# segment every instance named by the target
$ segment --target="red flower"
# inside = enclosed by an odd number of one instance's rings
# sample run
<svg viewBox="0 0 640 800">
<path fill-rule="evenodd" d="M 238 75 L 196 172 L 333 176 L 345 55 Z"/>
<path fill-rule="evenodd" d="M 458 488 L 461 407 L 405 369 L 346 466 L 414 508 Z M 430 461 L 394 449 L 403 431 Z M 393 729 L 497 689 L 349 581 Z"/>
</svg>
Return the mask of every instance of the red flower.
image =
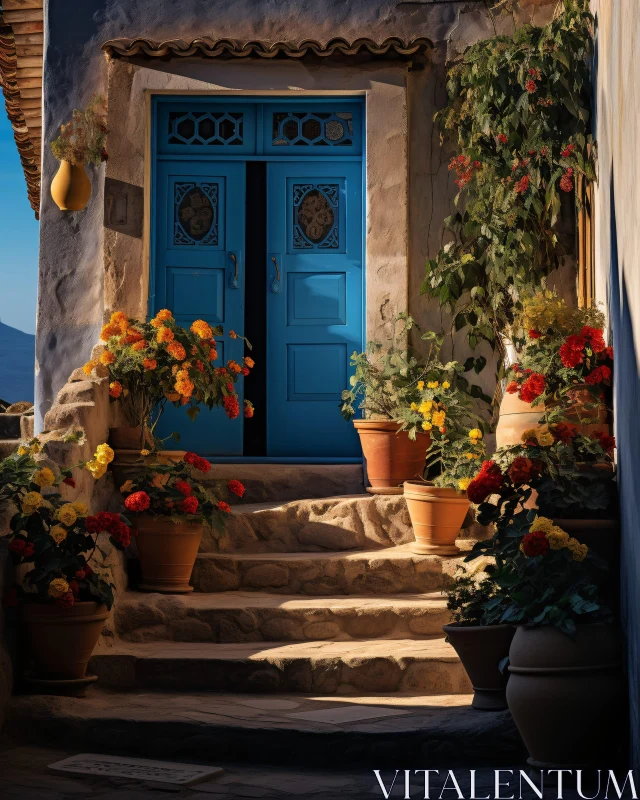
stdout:
<svg viewBox="0 0 640 800">
<path fill-rule="evenodd" d="M 565 422 L 559 422 L 552 426 L 552 433 L 557 440 L 566 443 L 570 443 L 577 434 L 577 432 L 574 426 Z"/>
<path fill-rule="evenodd" d="M 180 479 L 175 482 L 175 488 L 182 494 L 186 497 L 192 494 L 192 489 L 190 485 L 185 481 Z"/>
<path fill-rule="evenodd" d="M 254 407 L 250 405 L 245 404 L 244 409 L 244 417 L 247 418 L 252 418 L 254 415 Z"/>
<path fill-rule="evenodd" d="M 69 586 L 71 591 L 74 596 L 78 595 L 80 588 L 76 580 L 70 580 L 69 582 Z"/>
<path fill-rule="evenodd" d="M 234 387 L 233 383 L 230 382 L 226 384 L 226 387 L 227 391 L 233 393 L 234 391 Z"/>
<path fill-rule="evenodd" d="M 218 502 L 217 507 L 220 511 L 222 511 L 226 513 L 230 513 L 231 512 L 231 508 L 228 503 L 225 502 L 225 501 L 222 501 Z"/>
<path fill-rule="evenodd" d="M 503 133 L 500 133 L 497 137 L 498 142 L 501 144 L 506 144 L 508 140 L 507 136 Z"/>
<path fill-rule="evenodd" d="M 531 79 L 526 82 L 525 86 L 526 90 L 530 93 L 535 93 L 537 89 L 537 84 Z"/>
<path fill-rule="evenodd" d="M 239 480 L 235 480 L 235 479 L 228 482 L 228 488 L 232 493 L 237 495 L 237 496 L 242 498 L 245 492 L 245 487 Z"/>
<path fill-rule="evenodd" d="M 550 547 L 548 539 L 543 531 L 534 531 L 524 535 L 522 542 L 522 549 L 525 555 L 529 557 L 532 557 L 544 555 L 549 551 Z"/>
<path fill-rule="evenodd" d="M 531 459 L 521 456 L 515 458 L 510 467 L 508 473 L 511 480 L 514 484 L 528 484 L 531 478 L 537 476 L 537 469 Z"/>
<path fill-rule="evenodd" d="M 250 371 L 248 367 L 242 367 L 241 372 L 242 375 L 246 377 L 247 376 L 250 374 Z"/>
<path fill-rule="evenodd" d="M 569 335 L 561 346 L 559 350 L 560 359 L 565 367 L 574 368 L 583 361 L 584 357 L 583 351 L 587 341 L 584 337 L 576 335 Z"/>
<path fill-rule="evenodd" d="M 611 376 L 611 369 L 604 365 L 602 365 L 595 368 L 590 374 L 585 377 L 585 382 L 590 385 L 596 385 L 600 383 L 606 383 L 610 382 Z"/>
<path fill-rule="evenodd" d="M 83 580 L 86 576 L 86 573 L 84 569 L 80 569 L 75 572 L 75 578 L 79 580 Z"/>
<path fill-rule="evenodd" d="M 185 513 L 190 514 L 194 514 L 197 512 L 199 504 L 198 500 L 195 496 L 191 495 L 184 498 L 179 504 L 179 508 Z"/>
<path fill-rule="evenodd" d="M 560 189 L 565 192 L 571 192 L 573 188 L 573 181 L 570 173 L 568 169 L 560 180 Z"/>
<path fill-rule="evenodd" d="M 187 452 L 184 457 L 184 461 L 203 473 L 207 473 L 211 468 L 210 462 L 206 459 L 199 456 L 192 452 Z"/>
<path fill-rule="evenodd" d="M 205 369 L 204 365 L 200 360 L 196 360 L 194 365 L 197 370 L 202 373 L 206 370 Z"/>
<path fill-rule="evenodd" d="M 545 378 L 542 374 L 533 372 L 526 380 L 521 387 L 519 396 L 524 402 L 531 403 L 543 393 L 546 387 L 546 382 Z"/>
<path fill-rule="evenodd" d="M 528 175 L 524 175 L 520 180 L 516 182 L 514 188 L 517 193 L 523 193 L 527 191 L 529 187 L 530 179 Z"/>
<path fill-rule="evenodd" d="M 616 446 L 616 442 L 614 437 L 608 434 L 604 431 L 596 431 L 592 437 L 598 441 L 602 447 L 606 452 L 611 453 Z"/>
<path fill-rule="evenodd" d="M 34 554 L 35 550 L 35 545 L 31 542 L 26 542 L 22 555 L 24 559 L 29 559 Z"/>
<path fill-rule="evenodd" d="M 72 487 L 72 488 L 76 488 L 76 481 L 71 477 L 67 477 L 63 479 L 62 483 L 63 483 Z"/>
<path fill-rule="evenodd" d="M 492 461 L 488 460 L 483 462 L 481 469 L 478 475 L 472 480 L 467 489 L 467 495 L 470 501 L 477 504 L 482 503 L 488 496 L 497 492 L 502 488 L 503 476 L 498 466 Z"/>
<path fill-rule="evenodd" d="M 514 394 L 518 392 L 519 388 L 519 384 L 515 381 L 511 381 L 506 387 L 506 391 L 510 394 Z"/>
<path fill-rule="evenodd" d="M 594 353 L 599 353 L 603 352 L 607 349 L 603 334 L 603 330 L 587 326 L 584 326 L 581 331 L 581 336 L 588 340 L 591 347 Z"/>
<path fill-rule="evenodd" d="M 128 496 L 125 500 L 125 507 L 130 510 L 138 513 L 147 510 L 150 506 L 150 497 L 145 491 L 138 491 Z"/>
<path fill-rule="evenodd" d="M 56 604 L 61 607 L 66 608 L 72 607 L 75 603 L 75 599 L 72 591 L 70 589 L 67 593 L 56 599 Z"/>
<path fill-rule="evenodd" d="M 573 144 L 569 144 L 561 153 L 562 158 L 569 158 L 574 149 L 574 145 Z"/>
<path fill-rule="evenodd" d="M 23 555 L 27 543 L 24 539 L 16 538 L 11 541 L 8 545 L 7 549 L 11 552 L 21 556 Z"/>
<path fill-rule="evenodd" d="M 528 336 L 530 339 L 534 339 L 534 340 L 539 338 L 543 335 L 540 332 L 534 329 L 530 329 L 528 332 Z"/>
<path fill-rule="evenodd" d="M 475 169 L 479 169 L 482 167 L 482 163 L 480 161 L 476 160 L 473 161 L 473 166 Z"/>
<path fill-rule="evenodd" d="M 223 406 L 227 415 L 229 419 L 234 419 L 238 417 L 240 413 L 240 408 L 237 396 L 235 395 L 226 395 L 223 400 Z"/>
</svg>

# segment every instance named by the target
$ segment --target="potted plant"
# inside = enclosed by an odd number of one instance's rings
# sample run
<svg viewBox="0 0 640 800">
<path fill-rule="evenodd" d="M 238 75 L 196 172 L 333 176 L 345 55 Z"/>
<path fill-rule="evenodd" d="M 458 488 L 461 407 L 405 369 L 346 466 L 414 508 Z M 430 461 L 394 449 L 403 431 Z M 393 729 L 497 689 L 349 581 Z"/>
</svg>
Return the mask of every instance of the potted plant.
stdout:
<svg viewBox="0 0 640 800">
<path fill-rule="evenodd" d="M 106 372 L 110 380 L 109 392 L 112 402 L 116 403 L 127 425 L 110 429 L 110 439 L 114 447 L 135 451 L 154 448 L 154 430 L 168 401 L 176 407 L 186 407 L 186 413 L 193 420 L 199 412 L 199 406 L 223 406 L 228 417 L 233 419 L 240 415 L 238 396 L 234 388 L 240 376 L 248 375 L 255 362 L 247 356 L 241 364 L 230 359 L 225 366 L 214 366 L 218 357 L 215 336 L 222 336 L 222 327 L 213 328 L 204 320 L 195 320 L 188 330 L 178 325 L 169 309 L 162 309 L 148 323 L 129 318 L 122 312 L 114 312 L 100 333 L 104 348 L 100 356 L 84 365 L 83 370 L 89 376 L 95 370 Z M 252 404 L 245 400 L 245 415 L 254 410 Z M 230 332 L 237 339 L 237 334 Z"/>
<path fill-rule="evenodd" d="M 197 474 L 205 475 L 211 468 L 210 462 L 190 452 L 178 460 L 154 460 L 153 456 L 141 459 L 133 476 L 120 487 L 126 508 L 134 517 L 138 531 L 137 546 L 143 579 L 138 588 L 148 591 L 172 593 L 182 593 L 194 591 L 189 582 L 202 536 L 204 522 L 219 526 L 231 510 L 229 504 L 218 498 L 198 481 Z M 234 479 L 227 484 L 227 489 L 240 497 L 244 494 L 244 486 Z"/>
<path fill-rule="evenodd" d="M 609 432 L 608 420 L 609 390 L 612 378 L 613 350 L 606 345 L 604 338 L 604 315 L 594 308 L 573 309 L 551 292 L 540 291 L 523 297 L 521 301 L 522 310 L 517 318 L 521 348 L 520 360 L 509 368 L 507 388 L 501 404 L 496 436 L 497 447 L 519 443 L 523 431 L 536 426 L 545 411 L 560 409 L 562 416 L 577 426 L 581 433 Z"/>
<path fill-rule="evenodd" d="M 443 627 L 447 640 L 455 649 L 470 679 L 474 689 L 472 708 L 484 711 L 500 711 L 508 708 L 505 693 L 509 673 L 499 668 L 507 659 L 511 642 L 515 633 L 515 627 L 508 624 L 484 624 L 486 606 L 491 602 L 495 595 L 496 585 L 493 576 L 494 564 L 486 563 L 483 570 L 470 574 L 469 570 L 459 566 L 447 594 L 448 598 L 447 607 L 452 613 L 452 622 Z"/>
<path fill-rule="evenodd" d="M 34 672 L 31 681 L 64 692 L 94 679 L 86 677 L 86 667 L 113 602 L 113 586 L 96 565 L 97 535 L 106 532 L 115 548 L 122 549 L 129 544 L 133 533 L 123 516 L 105 512 L 90 516 L 84 502 L 66 502 L 57 490 L 60 484 L 75 485 L 71 467 L 62 469 L 57 474 L 34 457 L 41 448 L 37 438 L 0 463 L 0 504 L 11 506 L 15 512 L 11 518 L 8 548 L 15 564 L 26 567 L 21 584 L 10 587 L 5 597 L 5 606 L 20 606 L 21 624 Z M 99 446 L 92 460 L 75 465 L 89 470 L 96 480 L 103 475 L 113 455 L 111 448 L 104 444 Z"/>
<path fill-rule="evenodd" d="M 59 135 L 51 144 L 51 151 L 60 162 L 60 167 L 51 184 L 51 195 L 57 206 L 64 211 L 79 211 L 85 207 L 91 195 L 91 183 L 84 168 L 85 164 L 100 164 L 108 158 L 105 147 L 107 133 L 105 100 L 99 95 L 94 95 L 85 110 L 74 109 L 71 121 L 61 126 Z"/>
</svg>

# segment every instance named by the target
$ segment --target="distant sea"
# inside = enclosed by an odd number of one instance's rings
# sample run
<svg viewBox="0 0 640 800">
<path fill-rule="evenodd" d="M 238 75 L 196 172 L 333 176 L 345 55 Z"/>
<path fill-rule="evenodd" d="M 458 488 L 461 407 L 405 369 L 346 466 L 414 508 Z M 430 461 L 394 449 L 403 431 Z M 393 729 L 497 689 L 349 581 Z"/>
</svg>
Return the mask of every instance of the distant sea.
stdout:
<svg viewBox="0 0 640 800">
<path fill-rule="evenodd" d="M 24 400 L 34 402 L 35 336 L 6 325 L 0 322 L 0 400 L 10 403 Z"/>
</svg>

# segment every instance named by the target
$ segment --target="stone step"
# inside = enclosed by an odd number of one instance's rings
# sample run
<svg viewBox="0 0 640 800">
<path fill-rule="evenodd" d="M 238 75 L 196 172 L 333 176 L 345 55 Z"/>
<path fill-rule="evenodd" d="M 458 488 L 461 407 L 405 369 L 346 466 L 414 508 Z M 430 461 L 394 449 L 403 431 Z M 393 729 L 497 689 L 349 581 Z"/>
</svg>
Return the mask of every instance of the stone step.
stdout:
<svg viewBox="0 0 640 800">
<path fill-rule="evenodd" d="M 81 752 L 118 753 L 156 759 L 219 762 L 258 762 L 271 765 L 334 767 L 337 763 L 351 769 L 356 765 L 366 770 L 404 767 L 455 768 L 511 766 L 520 762 L 525 752 L 509 712 L 483 713 L 470 709 L 470 695 L 400 694 L 389 696 L 366 693 L 358 696 L 332 697 L 303 694 L 268 696 L 229 694 L 113 693 L 91 688 L 85 698 L 36 695 L 14 696 L 8 709 L 4 730 L 15 740 L 50 747 L 52 742 L 64 742 L 65 747 Z M 381 796 L 372 775 L 371 796 Z M 306 790 L 286 796 L 306 797 Z"/>
<path fill-rule="evenodd" d="M 228 481 L 232 479 L 240 480 L 245 486 L 246 492 L 244 498 L 247 503 L 282 502 L 302 499 L 321 498 L 339 495 L 365 493 L 362 464 L 268 464 L 260 463 L 224 464 L 214 463 L 207 477 L 208 481 Z"/>
<path fill-rule="evenodd" d="M 223 532 L 206 529 L 200 548 L 200 552 L 310 552 L 351 550 L 357 548 L 387 547 L 412 542 L 414 537 L 404 496 L 357 494 L 353 495 L 327 496 L 319 499 L 298 500 L 286 503 L 242 504 L 235 506 L 232 514 L 226 518 Z"/>
<path fill-rule="evenodd" d="M 146 690 L 242 692 L 315 692 L 321 695 L 369 692 L 433 692 L 451 694 L 468 693 L 472 688 L 454 649 L 441 638 L 418 640 L 380 640 L 352 642 L 243 643 L 221 644 L 169 642 L 123 643 L 107 649 L 103 642 L 92 658 L 90 669 L 98 675 L 101 688 L 120 690 Z"/>
<path fill-rule="evenodd" d="M 14 453 L 18 448 L 20 444 L 20 439 L 0 439 L 0 460 L 8 457 Z"/>
<path fill-rule="evenodd" d="M 259 591 L 278 594 L 335 595 L 390 595 L 400 593 L 421 593 L 440 590 L 463 557 L 445 557 L 413 554 L 406 545 L 395 547 L 347 552 L 239 554 L 200 554 L 196 560 L 191 580 L 192 584 L 198 592 L 220 592 L 237 590 Z"/>
<path fill-rule="evenodd" d="M 119 597 L 115 612 L 116 633 L 127 642 L 157 641 L 208 642 L 220 643 L 301 641 L 422 638 L 442 634 L 442 626 L 450 620 L 445 597 L 439 592 L 414 595 L 304 598 L 298 595 L 277 595 L 259 592 L 225 592 L 214 594 L 170 595 L 127 592 Z"/>
<path fill-rule="evenodd" d="M 0 413 L 0 439 L 21 439 L 21 427 L 20 429 L 21 414 L 11 413 Z"/>
</svg>

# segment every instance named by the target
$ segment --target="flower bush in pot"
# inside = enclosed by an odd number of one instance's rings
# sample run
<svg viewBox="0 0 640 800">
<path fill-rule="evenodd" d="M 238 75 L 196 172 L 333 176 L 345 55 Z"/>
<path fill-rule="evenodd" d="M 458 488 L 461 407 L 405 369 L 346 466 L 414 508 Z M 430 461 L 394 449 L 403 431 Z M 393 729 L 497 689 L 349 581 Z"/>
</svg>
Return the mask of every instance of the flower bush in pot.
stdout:
<svg viewBox="0 0 640 800">
<path fill-rule="evenodd" d="M 153 445 L 153 433 L 167 401 L 178 407 L 185 407 L 190 418 L 195 420 L 201 404 L 209 407 L 222 406 L 230 418 L 237 418 L 241 412 L 235 385 L 240 377 L 248 375 L 255 362 L 247 356 L 241 365 L 232 359 L 223 366 L 214 366 L 218 356 L 215 337 L 222 335 L 222 327 L 213 328 L 204 320 L 195 320 L 188 330 L 178 325 L 170 311 L 163 308 L 149 323 L 129 318 L 122 312 L 114 312 L 100 334 L 105 347 L 100 356 L 84 365 L 83 369 L 88 376 L 95 370 L 108 370 L 111 400 L 117 404 L 129 426 L 111 430 L 110 436 L 114 445 L 120 448 L 139 450 Z M 254 410 L 248 399 L 245 403 L 245 416 L 251 416 Z M 235 338 L 239 337 L 233 332 L 229 332 Z"/>
<path fill-rule="evenodd" d="M 457 652 L 474 688 L 472 708 L 484 711 L 500 711 L 507 708 L 505 691 L 509 672 L 501 669 L 508 656 L 509 648 L 515 632 L 515 627 L 509 624 L 485 624 L 486 606 L 494 599 L 497 587 L 493 575 L 496 567 L 491 563 L 476 564 L 475 571 L 459 566 L 447 593 L 448 598 L 447 607 L 452 613 L 452 622 L 442 627 L 449 642 Z"/>
<path fill-rule="evenodd" d="M 15 512 L 11 517 L 8 549 L 16 566 L 24 567 L 21 584 L 10 587 L 4 598 L 5 606 L 19 606 L 21 625 L 36 680 L 84 682 L 88 662 L 113 603 L 113 585 L 97 564 L 96 554 L 105 556 L 98 543 L 99 534 L 108 534 L 111 544 L 119 550 L 128 546 L 134 533 L 125 518 L 118 514 L 103 512 L 90 516 L 84 502 L 66 502 L 57 489 L 62 483 L 74 485 L 71 466 L 56 472 L 34 459 L 40 447 L 36 439 L 21 448 L 19 452 L 0 462 L 0 505 L 12 507 Z M 98 447 L 93 459 L 74 466 L 87 468 L 97 480 L 103 475 L 114 452 L 105 444 Z"/>
<path fill-rule="evenodd" d="M 51 184 L 51 195 L 57 206 L 63 211 L 79 211 L 85 207 L 91 195 L 91 183 L 84 169 L 85 164 L 99 165 L 107 160 L 106 143 L 107 130 L 106 117 L 106 105 L 103 97 L 95 94 L 84 110 L 74 109 L 71 121 L 61 126 L 59 136 L 50 144 L 52 153 L 60 162 L 60 167 Z"/>
<path fill-rule="evenodd" d="M 205 522 L 215 526 L 224 525 L 224 519 L 231 511 L 229 504 L 200 483 L 200 479 L 212 468 L 209 462 L 193 453 L 186 453 L 183 458 L 158 460 L 151 457 L 140 460 L 135 472 L 120 488 L 127 511 L 132 514 L 138 529 L 137 547 L 141 565 L 142 581 L 139 588 L 147 591 L 181 593 L 194 591 L 189 582 L 201 540 Z M 244 494 L 244 487 L 237 479 L 227 483 L 227 490 L 240 497 Z"/>
</svg>

